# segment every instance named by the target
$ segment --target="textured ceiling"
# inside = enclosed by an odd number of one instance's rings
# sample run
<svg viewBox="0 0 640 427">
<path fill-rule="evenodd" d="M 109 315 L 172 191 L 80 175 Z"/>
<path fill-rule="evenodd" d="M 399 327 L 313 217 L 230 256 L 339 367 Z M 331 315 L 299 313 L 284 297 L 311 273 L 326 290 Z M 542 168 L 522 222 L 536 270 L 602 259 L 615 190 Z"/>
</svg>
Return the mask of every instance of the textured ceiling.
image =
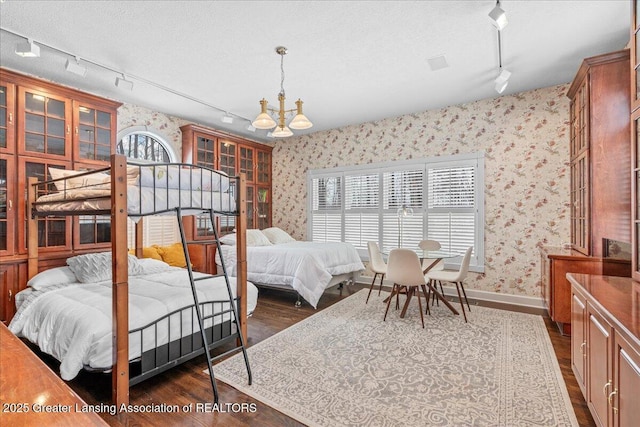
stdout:
<svg viewBox="0 0 640 427">
<path fill-rule="evenodd" d="M 274 141 L 264 131 L 248 132 L 246 128 L 259 111 L 258 101 L 264 97 L 275 106 L 280 86 L 280 58 L 273 49 L 282 44 L 290 50 L 284 61 L 287 108 L 293 108 L 297 97 L 305 101 L 305 114 L 315 123 L 313 128 L 295 134 L 309 133 L 497 96 L 493 82 L 498 70 L 497 34 L 487 15 L 496 4 L 490 0 L 460 1 L 30 1 L 4 0 L 0 5 L 0 66 L 41 77 L 123 102 L 135 104 L 261 141 Z M 628 0 L 582 1 L 500 1 L 510 21 L 502 34 L 503 64 L 513 74 L 504 95 L 571 81 L 583 58 L 624 48 L 629 38 L 630 6 Z M 80 57 L 88 72 L 83 78 L 63 69 L 68 56 L 44 47 L 40 58 L 22 58 L 14 54 L 16 43 L 23 40 L 13 32 Z M 82 57 L 123 72 L 135 82 L 131 93 L 113 86 L 117 74 L 83 62 Z M 432 72 L 427 60 L 444 54 L 449 67 Z M 231 126 L 220 122 L 224 110 L 238 116 Z M 158 89 L 148 81 L 171 90 Z"/>
</svg>

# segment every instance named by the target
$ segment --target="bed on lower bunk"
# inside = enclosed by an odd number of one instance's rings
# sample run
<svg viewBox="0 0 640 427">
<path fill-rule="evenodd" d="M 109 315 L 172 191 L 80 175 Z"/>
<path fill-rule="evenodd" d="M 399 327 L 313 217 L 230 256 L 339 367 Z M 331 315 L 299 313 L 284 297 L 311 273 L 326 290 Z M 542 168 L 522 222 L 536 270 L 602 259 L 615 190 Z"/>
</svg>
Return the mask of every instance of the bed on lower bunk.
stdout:
<svg viewBox="0 0 640 427">
<path fill-rule="evenodd" d="M 229 278 L 223 256 L 222 274 L 215 276 L 200 274 L 192 270 L 182 219 L 185 215 L 208 214 L 214 226 L 216 244 L 219 245 L 215 216 L 234 216 L 238 233 L 244 237 L 246 225 L 244 176 L 234 177 L 207 168 L 184 164 L 127 164 L 125 156 L 112 155 L 110 168 L 87 172 L 63 171 L 52 174 L 53 180 L 41 182 L 30 179 L 27 191 L 30 216 L 28 220 L 28 271 L 30 286 L 17 297 L 19 308 L 10 326 L 13 332 L 30 340 L 61 361 L 61 376 L 69 380 L 82 368 L 112 370 L 112 397 L 115 404 L 129 404 L 129 386 L 201 354 L 206 353 L 215 402 L 218 397 L 211 361 L 240 349 L 244 354 L 250 385 L 251 375 L 245 344 L 248 312 L 256 306 L 257 289 L 246 281 L 246 249 L 242 238 L 236 248 L 239 269 L 235 279 Z M 38 216 L 107 215 L 111 217 L 112 252 L 79 255 L 68 259 L 67 266 L 38 273 Z M 126 224 L 128 216 L 137 221 L 145 215 L 177 215 L 187 268 L 176 269 L 156 260 L 140 259 L 128 254 Z M 234 341 L 237 346 L 211 359 L 211 349 Z M 141 219 L 136 226 L 136 255 L 142 256 Z"/>
<path fill-rule="evenodd" d="M 263 230 L 246 230 L 246 259 L 247 279 L 259 286 L 269 287 L 296 291 L 299 297 L 303 298 L 315 308 L 324 291 L 331 286 L 344 283 L 354 283 L 359 273 L 364 270 L 364 266 L 354 246 L 348 243 L 338 242 L 319 242 L 297 241 L 276 226 Z M 222 237 L 221 253 L 226 262 L 227 270 L 232 277 L 237 274 L 236 236 L 232 234 Z M 299 299 L 296 305 L 301 304 Z"/>
</svg>

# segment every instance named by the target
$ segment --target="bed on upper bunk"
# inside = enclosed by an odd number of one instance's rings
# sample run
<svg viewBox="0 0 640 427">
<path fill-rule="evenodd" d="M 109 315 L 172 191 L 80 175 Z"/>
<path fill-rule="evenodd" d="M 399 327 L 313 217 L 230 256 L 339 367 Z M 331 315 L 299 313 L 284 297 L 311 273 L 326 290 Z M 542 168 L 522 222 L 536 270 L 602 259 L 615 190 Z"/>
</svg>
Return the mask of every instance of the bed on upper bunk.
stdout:
<svg viewBox="0 0 640 427">
<path fill-rule="evenodd" d="M 238 245 L 236 255 L 241 261 L 237 277 L 203 275 L 193 272 L 182 221 L 178 221 L 187 269 L 175 269 L 163 264 L 129 255 L 127 245 L 127 217 L 137 221 L 135 253 L 142 258 L 142 217 L 149 215 L 175 215 L 179 217 L 207 213 L 215 227 L 217 216 L 236 216 L 236 226 L 243 237 L 246 227 L 245 209 L 246 195 L 244 176 L 230 177 L 221 172 L 189 164 L 128 164 L 124 155 L 111 155 L 111 167 L 88 172 L 49 169 L 52 180 L 39 182 L 30 177 L 28 187 L 28 265 L 29 287 L 18 296 L 19 308 L 10 326 L 13 332 L 32 341 L 60 361 L 62 378 L 70 379 L 82 368 L 105 370 L 112 369 L 112 394 L 115 405 L 127 404 L 130 386 L 206 352 L 215 402 L 218 396 L 212 369 L 212 361 L 238 349 L 244 352 L 250 384 L 251 378 L 245 343 L 248 310 L 254 311 L 258 290 L 246 281 L 245 245 Z M 111 217 L 112 252 L 79 255 L 68 259 L 67 266 L 38 273 L 38 216 L 102 215 Z M 213 358 L 209 354 L 210 349 L 233 342 L 237 347 Z"/>
<path fill-rule="evenodd" d="M 247 279 L 258 286 L 273 287 L 295 291 L 315 308 L 320 298 L 326 289 L 340 283 L 354 283 L 364 266 L 354 246 L 348 243 L 338 242 L 319 242 L 297 241 L 284 231 L 274 226 L 264 230 L 246 230 Z M 230 234 L 222 237 L 221 251 L 226 263 L 227 271 L 232 277 L 237 274 L 236 242 L 236 234 Z"/>
</svg>

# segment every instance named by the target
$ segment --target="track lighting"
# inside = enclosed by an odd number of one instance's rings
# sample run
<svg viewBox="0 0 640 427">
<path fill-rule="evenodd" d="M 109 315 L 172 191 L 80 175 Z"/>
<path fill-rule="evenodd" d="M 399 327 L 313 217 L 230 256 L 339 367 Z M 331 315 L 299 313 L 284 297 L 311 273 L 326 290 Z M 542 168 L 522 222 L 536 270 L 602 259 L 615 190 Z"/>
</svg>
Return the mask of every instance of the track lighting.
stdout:
<svg viewBox="0 0 640 427">
<path fill-rule="evenodd" d="M 508 84 L 508 81 L 511 75 L 511 74 L 508 70 L 501 68 L 500 69 L 500 73 L 496 79 L 495 80 L 495 90 L 499 93 L 501 94 L 506 88 Z"/>
<path fill-rule="evenodd" d="M 233 118 L 229 113 L 225 112 L 225 114 L 222 118 L 221 121 L 224 123 L 228 124 L 232 124 L 234 120 Z"/>
<path fill-rule="evenodd" d="M 494 8 L 489 14 L 493 24 L 498 30 L 502 30 L 507 26 L 508 22 L 505 12 L 500 6 L 500 2 L 501 1 L 497 0 L 496 6 Z"/>
<path fill-rule="evenodd" d="M 65 69 L 70 72 L 81 76 L 85 76 L 86 72 L 86 67 L 80 65 L 80 58 L 76 56 L 74 61 L 70 60 L 72 59 L 67 59 L 65 66 Z"/>
<path fill-rule="evenodd" d="M 115 83 L 116 86 L 121 89 L 131 91 L 133 88 L 133 82 L 126 79 L 126 78 L 123 73 L 121 77 L 117 77 Z"/>
<path fill-rule="evenodd" d="M 31 39 L 27 39 L 26 41 L 18 43 L 16 46 L 15 53 L 20 56 L 25 57 L 40 57 L 40 47 L 36 44 Z"/>
</svg>

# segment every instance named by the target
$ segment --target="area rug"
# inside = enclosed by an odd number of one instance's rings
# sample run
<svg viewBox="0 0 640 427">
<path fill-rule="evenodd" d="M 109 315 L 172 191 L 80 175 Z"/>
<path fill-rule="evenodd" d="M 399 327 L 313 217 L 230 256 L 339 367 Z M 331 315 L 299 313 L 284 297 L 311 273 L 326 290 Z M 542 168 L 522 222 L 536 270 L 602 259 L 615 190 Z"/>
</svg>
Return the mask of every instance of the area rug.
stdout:
<svg viewBox="0 0 640 427">
<path fill-rule="evenodd" d="M 400 311 L 391 308 L 387 320 L 383 323 L 385 292 L 379 298 L 375 292 L 365 305 L 368 290 L 363 290 L 247 349 L 253 374 L 253 384 L 249 387 L 243 358 L 240 353 L 214 366 L 215 377 L 244 393 L 309 426 L 572 426 L 578 425 L 543 319 L 539 316 L 473 306 L 466 325 L 461 315 L 457 317 L 441 305 L 434 307 L 430 316 L 425 316 L 425 330 L 421 326 L 417 303 L 413 300 L 404 320 L 399 317 Z"/>
</svg>

